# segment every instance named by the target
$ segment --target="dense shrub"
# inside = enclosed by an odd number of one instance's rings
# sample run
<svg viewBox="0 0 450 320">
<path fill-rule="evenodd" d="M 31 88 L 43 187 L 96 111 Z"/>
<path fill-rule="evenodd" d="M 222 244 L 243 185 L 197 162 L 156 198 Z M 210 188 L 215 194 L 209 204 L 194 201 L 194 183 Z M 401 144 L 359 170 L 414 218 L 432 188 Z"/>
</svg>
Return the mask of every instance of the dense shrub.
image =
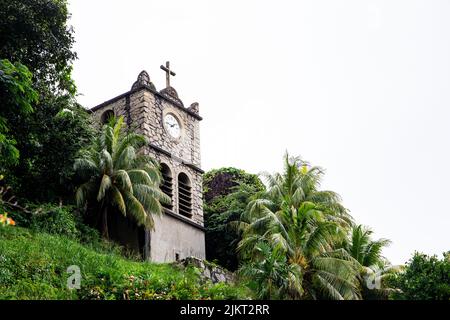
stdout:
<svg viewBox="0 0 450 320">
<path fill-rule="evenodd" d="M 51 205 L 45 205 L 47 206 L 41 207 L 42 211 L 32 215 L 30 225 L 31 229 L 52 234 L 57 234 L 66 236 L 70 238 L 75 239 L 79 238 L 80 234 L 79 230 L 77 228 L 77 223 L 71 207 L 62 207 Z"/>
<path fill-rule="evenodd" d="M 430 256 L 416 252 L 407 264 L 403 272 L 395 274 L 389 279 L 390 285 L 396 289 L 391 298 L 403 300 L 444 300 L 449 301 L 450 297 L 450 252 L 445 253 L 441 260 L 436 256 Z"/>
<path fill-rule="evenodd" d="M 236 186 L 245 185 L 253 186 L 257 190 L 263 190 L 266 188 L 257 175 L 248 173 L 243 170 L 231 167 L 225 167 L 227 168 L 214 169 L 208 172 L 203 175 L 203 189 L 205 202 L 210 203 L 215 198 L 228 195 L 233 191 Z"/>
<path fill-rule="evenodd" d="M 230 222 L 237 221 L 249 202 L 249 197 L 258 192 L 264 190 L 264 186 L 257 175 L 247 173 L 242 170 L 234 168 L 223 168 L 211 170 L 204 175 L 203 185 L 204 195 L 204 212 L 206 232 L 205 231 L 206 247 L 206 258 L 211 261 L 216 261 L 222 266 L 233 271 L 237 269 L 238 265 L 238 259 L 236 251 L 236 247 L 241 238 L 239 232 L 234 228 L 232 228 Z"/>
<path fill-rule="evenodd" d="M 4 167 L 10 165 L 14 165 L 18 163 L 19 155 L 19 151 L 16 147 L 17 142 L 12 134 L 12 129 L 4 115 L 10 112 L 23 115 L 33 112 L 32 104 L 37 102 L 37 93 L 32 87 L 32 76 L 27 67 L 17 62 L 13 64 L 9 60 L 3 59 L 0 62 L 0 99 L 1 103 L 0 114 L 0 173 L 4 171 Z"/>
<path fill-rule="evenodd" d="M 12 212 L 12 217 L 14 217 L 18 225 L 24 227 L 29 228 L 35 231 L 65 236 L 71 239 L 78 240 L 85 243 L 90 242 L 97 242 L 101 240 L 97 230 L 91 228 L 83 223 L 81 214 L 74 206 L 61 206 L 49 203 L 50 204 L 36 205 L 31 205 L 27 206 L 27 212 L 17 210 Z"/>
</svg>

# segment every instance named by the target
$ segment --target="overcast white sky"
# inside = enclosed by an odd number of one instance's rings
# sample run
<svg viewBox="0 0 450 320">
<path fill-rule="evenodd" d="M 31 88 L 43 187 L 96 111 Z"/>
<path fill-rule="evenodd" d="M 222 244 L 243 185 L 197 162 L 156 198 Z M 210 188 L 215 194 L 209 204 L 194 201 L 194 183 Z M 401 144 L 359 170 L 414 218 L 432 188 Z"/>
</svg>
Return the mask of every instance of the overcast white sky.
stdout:
<svg viewBox="0 0 450 320">
<path fill-rule="evenodd" d="M 394 242 L 384 253 L 395 264 L 404 263 L 415 250 L 438 255 L 450 249 L 450 142 L 450 1 L 361 1 L 248 1 L 151 1 L 71 0 L 70 5 L 79 60 L 74 65 L 74 76 L 80 93 L 79 102 L 89 108 L 129 90 L 141 70 L 146 69 L 158 89 L 165 86 L 165 75 L 158 67 L 168 59 L 177 74 L 172 83 L 186 106 L 195 101 L 200 102 L 200 112 L 204 119 L 201 124 L 202 167 L 206 170 L 224 166 L 234 166 L 254 173 L 281 170 L 284 150 L 327 169 L 323 187 L 338 192 L 356 220 L 373 228 L 377 237 L 389 238 Z"/>
</svg>

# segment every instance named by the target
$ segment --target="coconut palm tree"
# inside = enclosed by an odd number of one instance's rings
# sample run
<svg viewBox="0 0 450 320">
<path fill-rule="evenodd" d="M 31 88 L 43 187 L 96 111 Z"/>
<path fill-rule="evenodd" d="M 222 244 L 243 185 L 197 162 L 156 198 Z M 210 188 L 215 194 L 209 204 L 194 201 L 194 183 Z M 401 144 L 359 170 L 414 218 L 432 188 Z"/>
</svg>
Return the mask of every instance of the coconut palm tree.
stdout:
<svg viewBox="0 0 450 320">
<path fill-rule="evenodd" d="M 392 242 L 387 239 L 380 239 L 375 241 L 370 238 L 373 232 L 370 228 L 362 225 L 355 225 L 352 229 L 350 241 L 346 244 L 346 248 L 353 258 L 356 259 L 361 266 L 368 267 L 376 266 L 380 267 L 385 264 L 385 260 L 382 254 L 382 249 L 387 246 Z"/>
<path fill-rule="evenodd" d="M 324 171 L 321 167 L 315 166 L 310 166 L 308 162 L 304 161 L 298 157 L 291 157 L 286 153 L 284 157 L 284 169 L 282 173 L 276 173 L 272 175 L 267 173 L 262 174 L 268 184 L 268 188 L 267 197 L 272 201 L 275 206 L 292 206 L 298 208 L 304 202 L 311 202 L 315 204 L 317 208 L 321 210 L 328 215 L 328 219 L 336 221 L 342 227 L 349 227 L 352 223 L 352 219 L 347 210 L 341 203 L 341 199 L 339 195 L 333 191 L 323 190 L 319 190 Z"/>
<path fill-rule="evenodd" d="M 359 294 L 357 265 L 349 254 L 343 249 L 335 245 L 343 241 L 350 226 L 351 219 L 344 207 L 340 204 L 338 195 L 329 191 L 319 191 L 320 179 L 323 172 L 319 167 L 308 168 L 307 164 L 298 158 L 290 158 L 286 153 L 285 160 L 285 167 L 283 173 L 274 175 L 265 175 L 268 179 L 268 191 L 261 197 L 250 202 L 248 207 L 241 217 L 240 226 L 243 231 L 243 238 L 237 249 L 250 264 L 263 259 L 258 249 L 258 244 L 262 242 L 271 246 L 272 250 L 281 250 L 286 257 L 286 263 L 297 272 L 290 273 L 296 277 L 290 279 L 290 288 L 288 297 L 298 299 L 317 299 L 321 298 L 340 299 L 359 299 Z"/>
<path fill-rule="evenodd" d="M 369 228 L 362 225 L 356 225 L 352 228 L 350 237 L 344 244 L 345 250 L 356 260 L 359 265 L 359 278 L 362 295 L 364 299 L 380 299 L 387 298 L 391 289 L 386 286 L 384 280 L 391 275 L 399 270 L 398 268 L 392 267 L 385 257 L 381 256 L 383 248 L 389 245 L 391 241 L 387 239 L 372 240 L 371 236 L 374 232 Z"/>
<path fill-rule="evenodd" d="M 239 270 L 239 274 L 250 280 L 249 286 L 253 288 L 256 293 L 256 299 L 279 299 L 289 295 L 290 292 L 301 290 L 299 280 L 301 277 L 299 268 L 295 265 L 287 263 L 287 258 L 283 251 L 278 248 L 272 248 L 267 242 L 259 242 L 254 246 L 254 251 L 258 258 L 242 266 Z"/>
<path fill-rule="evenodd" d="M 108 123 L 103 126 L 99 135 L 92 146 L 83 152 L 80 158 L 75 160 L 74 169 L 83 182 L 77 189 L 76 194 L 77 204 L 81 207 L 94 207 L 101 220 L 101 230 L 104 237 L 108 238 L 108 216 L 117 210 L 125 216 L 131 216 L 138 225 L 153 229 L 154 223 L 152 215 L 162 213 L 161 201 L 170 201 L 159 188 L 161 177 L 158 164 L 149 156 L 137 151 L 147 144 L 144 136 L 135 133 L 123 131 L 123 117 L 117 118 L 112 117 Z"/>
</svg>

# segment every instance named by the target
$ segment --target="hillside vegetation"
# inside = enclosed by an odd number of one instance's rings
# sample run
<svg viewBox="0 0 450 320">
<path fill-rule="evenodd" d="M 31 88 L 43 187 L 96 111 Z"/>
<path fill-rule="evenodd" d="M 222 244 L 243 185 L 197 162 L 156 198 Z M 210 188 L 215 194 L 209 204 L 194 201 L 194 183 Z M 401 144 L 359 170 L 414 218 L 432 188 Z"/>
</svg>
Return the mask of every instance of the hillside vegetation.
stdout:
<svg viewBox="0 0 450 320">
<path fill-rule="evenodd" d="M 0 227 L 0 299 L 139 299 L 232 299 L 247 298 L 244 289 L 220 283 L 215 285 L 200 278 L 198 270 L 193 267 L 184 268 L 178 265 L 168 264 L 158 264 L 135 261 L 121 257 L 116 247 L 97 247 L 93 245 L 83 245 L 66 237 L 37 232 L 18 227 L 10 228 Z M 79 266 L 81 273 L 81 284 L 80 289 L 68 289 L 67 284 L 68 278 L 73 274 L 67 272 L 67 268 L 72 265 Z"/>
</svg>

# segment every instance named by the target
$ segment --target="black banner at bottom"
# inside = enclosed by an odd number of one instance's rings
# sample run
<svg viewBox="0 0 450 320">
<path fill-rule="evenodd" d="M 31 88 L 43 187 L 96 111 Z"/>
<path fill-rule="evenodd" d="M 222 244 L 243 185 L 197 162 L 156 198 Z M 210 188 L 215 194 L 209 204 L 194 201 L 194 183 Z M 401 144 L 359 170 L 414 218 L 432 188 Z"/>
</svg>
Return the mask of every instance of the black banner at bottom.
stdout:
<svg viewBox="0 0 450 320">
<path fill-rule="evenodd" d="M 391 317 L 398 314 L 403 318 L 410 315 L 417 316 L 423 314 L 429 317 L 435 314 L 446 314 L 450 306 L 450 301 L 315 301 L 0 301 L 0 313 L 3 320 L 8 315 L 16 317 L 25 313 L 33 316 L 43 316 L 50 319 L 54 317 L 60 319 L 66 316 L 73 318 L 90 316 L 94 313 L 113 318 L 119 317 L 128 319 L 134 315 L 139 314 L 148 319 L 155 319 L 157 314 L 158 319 L 169 320 L 235 319 L 286 319 L 286 315 L 294 315 L 296 319 L 312 315 L 320 318 L 326 316 L 343 316 L 358 319 L 368 316 L 373 317 Z"/>
</svg>

